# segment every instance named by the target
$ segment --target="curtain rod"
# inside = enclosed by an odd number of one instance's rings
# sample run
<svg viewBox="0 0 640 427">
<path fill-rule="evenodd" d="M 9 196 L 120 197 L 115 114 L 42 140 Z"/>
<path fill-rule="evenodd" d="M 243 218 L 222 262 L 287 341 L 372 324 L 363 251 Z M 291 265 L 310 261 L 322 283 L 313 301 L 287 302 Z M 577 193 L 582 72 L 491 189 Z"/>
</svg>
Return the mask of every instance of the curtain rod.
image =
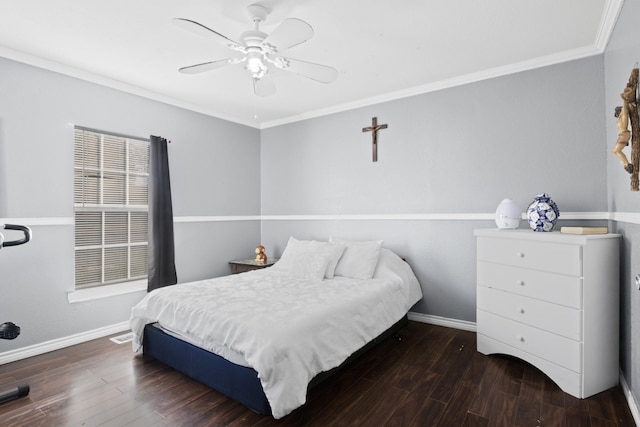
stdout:
<svg viewBox="0 0 640 427">
<path fill-rule="evenodd" d="M 115 132 L 107 131 L 100 130 L 86 127 L 73 124 L 74 128 L 80 130 L 103 134 L 106 134 L 114 136 L 119 137 L 130 139 L 142 140 L 143 141 L 150 142 L 150 138 L 148 137 L 145 138 L 143 137 L 134 136 Z"/>
</svg>

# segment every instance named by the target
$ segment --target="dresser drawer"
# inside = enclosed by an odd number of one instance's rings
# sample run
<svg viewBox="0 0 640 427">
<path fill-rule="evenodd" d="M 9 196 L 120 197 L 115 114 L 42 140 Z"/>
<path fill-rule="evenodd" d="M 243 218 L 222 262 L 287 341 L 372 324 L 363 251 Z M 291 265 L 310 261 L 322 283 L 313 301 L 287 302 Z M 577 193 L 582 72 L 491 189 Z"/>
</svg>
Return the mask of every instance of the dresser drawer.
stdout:
<svg viewBox="0 0 640 427">
<path fill-rule="evenodd" d="M 578 373 L 555 364 L 543 359 L 481 334 L 477 334 L 477 343 L 478 351 L 484 354 L 506 354 L 515 356 L 532 364 L 537 367 L 545 373 L 564 391 L 576 397 L 582 398 L 586 397 L 583 385 L 583 377 L 581 373 Z"/>
<path fill-rule="evenodd" d="M 487 336 L 513 347 L 578 373 L 582 373 L 582 343 L 548 332 L 478 309 L 477 314 L 477 333 Z"/>
<path fill-rule="evenodd" d="M 574 244 L 563 244 L 534 241 L 481 237 L 477 241 L 477 256 L 478 260 L 550 272 L 576 276 L 582 276 L 582 246 Z"/>
<path fill-rule="evenodd" d="M 582 329 L 581 325 L 582 311 L 571 308 L 505 292 L 500 290 L 479 286 L 477 290 L 477 308 L 504 317 L 578 341 L 582 341 Z"/>
<path fill-rule="evenodd" d="M 581 309 L 583 297 L 582 291 L 583 287 L 583 281 L 582 277 L 564 275 L 498 264 L 479 261 L 477 265 L 477 279 L 478 285 L 494 288 L 574 308 Z"/>
</svg>

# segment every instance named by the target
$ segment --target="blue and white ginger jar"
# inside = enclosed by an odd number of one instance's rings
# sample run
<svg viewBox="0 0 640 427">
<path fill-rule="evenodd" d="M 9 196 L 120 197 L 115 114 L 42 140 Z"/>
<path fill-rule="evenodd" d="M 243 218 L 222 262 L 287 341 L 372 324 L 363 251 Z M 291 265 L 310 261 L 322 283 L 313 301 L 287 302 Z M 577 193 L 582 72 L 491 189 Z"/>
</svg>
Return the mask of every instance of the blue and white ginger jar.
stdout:
<svg viewBox="0 0 640 427">
<path fill-rule="evenodd" d="M 530 205 L 527 210 L 527 218 L 531 229 L 535 231 L 542 232 L 551 231 L 555 225 L 560 214 L 559 210 L 556 204 L 547 193 L 543 193 L 536 196 Z"/>
</svg>

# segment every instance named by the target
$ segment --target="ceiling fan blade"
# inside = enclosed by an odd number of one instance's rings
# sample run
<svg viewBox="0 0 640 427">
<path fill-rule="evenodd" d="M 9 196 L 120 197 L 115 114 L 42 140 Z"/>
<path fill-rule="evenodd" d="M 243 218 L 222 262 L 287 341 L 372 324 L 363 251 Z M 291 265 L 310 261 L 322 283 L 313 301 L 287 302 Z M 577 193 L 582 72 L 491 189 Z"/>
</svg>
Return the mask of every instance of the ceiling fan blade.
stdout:
<svg viewBox="0 0 640 427">
<path fill-rule="evenodd" d="M 306 22 L 296 18 L 288 18 L 281 23 L 262 43 L 263 46 L 267 47 L 273 52 L 283 51 L 305 42 L 313 37 L 314 33 L 313 28 Z"/>
<path fill-rule="evenodd" d="M 270 74 L 265 74 L 262 78 L 258 79 L 253 78 L 254 88 L 254 93 L 258 96 L 265 97 L 274 94 L 276 90 L 275 84 Z"/>
<path fill-rule="evenodd" d="M 197 35 L 212 38 L 221 43 L 235 50 L 241 50 L 245 49 L 242 45 L 215 31 L 195 21 L 184 18 L 173 18 L 172 22 L 177 26 Z"/>
<path fill-rule="evenodd" d="M 179 71 L 184 74 L 197 74 L 213 70 L 232 64 L 236 64 L 242 62 L 245 58 L 228 58 L 223 60 L 213 61 L 207 62 L 184 67 L 180 68 Z"/>
<path fill-rule="evenodd" d="M 333 67 L 305 61 L 282 57 L 268 58 L 275 66 L 286 71 L 290 71 L 300 75 L 322 83 L 330 83 L 336 80 L 338 76 L 338 71 Z"/>
</svg>

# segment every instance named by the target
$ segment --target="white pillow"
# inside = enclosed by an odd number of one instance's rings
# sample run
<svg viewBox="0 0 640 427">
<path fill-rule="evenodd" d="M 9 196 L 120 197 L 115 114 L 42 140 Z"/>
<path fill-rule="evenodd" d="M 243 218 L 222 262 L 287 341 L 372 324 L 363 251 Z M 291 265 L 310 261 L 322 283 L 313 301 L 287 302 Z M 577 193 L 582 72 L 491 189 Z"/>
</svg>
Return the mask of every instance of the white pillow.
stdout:
<svg viewBox="0 0 640 427">
<path fill-rule="evenodd" d="M 338 276 L 361 279 L 370 279 L 372 278 L 379 259 L 382 246 L 382 240 L 374 241 L 347 241 L 335 239 L 330 239 L 331 242 L 345 244 L 345 249 L 342 256 L 339 260 L 335 270 L 335 275 Z"/>
<path fill-rule="evenodd" d="M 336 267 L 346 248 L 344 244 L 333 242 L 327 242 L 324 250 L 328 251 L 329 257 L 329 261 L 326 268 L 325 277 L 330 279 L 334 277 Z"/>
<path fill-rule="evenodd" d="M 295 239 L 292 235 L 290 237 L 281 257 L 278 261 L 271 269 L 277 269 L 290 270 L 293 265 L 293 259 L 296 253 L 302 250 L 312 242 L 308 241 L 303 241 Z"/>
<path fill-rule="evenodd" d="M 323 280 L 326 272 L 327 266 L 330 260 L 330 256 L 319 256 L 317 251 L 300 251 L 293 256 L 293 264 L 289 271 L 290 276 L 313 280 Z"/>
<path fill-rule="evenodd" d="M 319 274 L 318 270 L 324 266 L 320 279 L 324 277 L 333 278 L 336 266 L 345 248 L 342 244 L 315 241 L 299 240 L 291 236 L 283 253 L 280 259 L 272 268 L 279 270 L 284 270 L 293 276 L 307 278 L 316 278 Z"/>
</svg>

